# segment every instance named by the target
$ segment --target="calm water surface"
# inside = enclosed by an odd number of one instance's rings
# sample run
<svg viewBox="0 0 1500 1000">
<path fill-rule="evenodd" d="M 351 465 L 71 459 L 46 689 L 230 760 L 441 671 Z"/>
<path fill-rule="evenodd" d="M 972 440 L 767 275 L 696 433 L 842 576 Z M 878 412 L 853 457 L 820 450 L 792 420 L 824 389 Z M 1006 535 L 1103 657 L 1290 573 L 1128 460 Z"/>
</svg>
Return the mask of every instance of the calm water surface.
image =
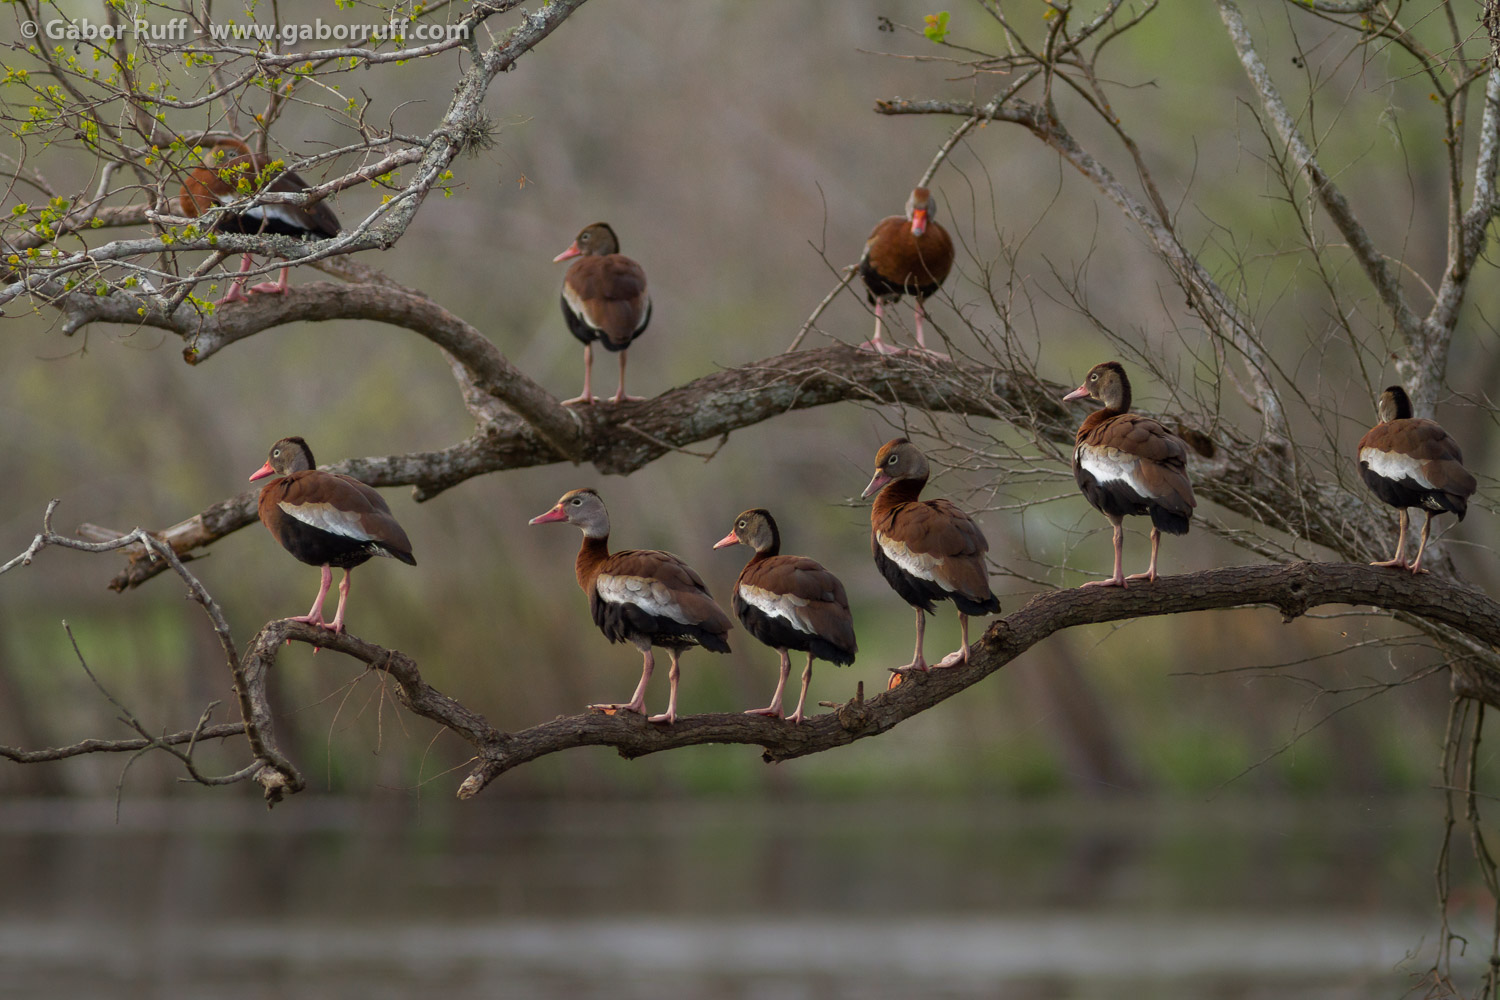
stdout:
<svg viewBox="0 0 1500 1000">
<path fill-rule="evenodd" d="M 0 997 L 249 998 L 685 998 L 763 1000 L 814 998 L 1325 998 L 1402 996 L 1429 964 L 1436 923 L 1431 876 L 1440 824 L 1430 801 L 1025 804 L 827 803 L 796 801 L 388 803 L 378 808 L 305 798 L 276 809 L 199 795 L 167 803 L 125 803 L 117 824 L 112 803 L 0 802 Z"/>
</svg>

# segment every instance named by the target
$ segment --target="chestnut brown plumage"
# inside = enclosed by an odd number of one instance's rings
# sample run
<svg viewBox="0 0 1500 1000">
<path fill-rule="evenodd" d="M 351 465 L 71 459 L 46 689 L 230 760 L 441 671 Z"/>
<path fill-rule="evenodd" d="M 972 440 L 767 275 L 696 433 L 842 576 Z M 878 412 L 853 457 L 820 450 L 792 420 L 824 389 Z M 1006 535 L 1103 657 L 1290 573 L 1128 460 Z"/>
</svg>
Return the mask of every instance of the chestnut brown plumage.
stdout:
<svg viewBox="0 0 1500 1000">
<path fill-rule="evenodd" d="M 342 632 L 352 569 L 377 556 L 392 557 L 410 565 L 416 565 L 409 539 L 377 491 L 352 477 L 317 470 L 311 451 L 301 437 L 287 437 L 273 444 L 267 462 L 250 477 L 251 482 L 272 475 L 281 476 L 261 487 L 258 509 L 260 520 L 281 545 L 299 561 L 322 568 L 320 588 L 309 614 L 291 619 Z M 331 566 L 345 570 L 336 614 L 332 623 L 325 623 L 320 610 L 332 580 Z"/>
<path fill-rule="evenodd" d="M 1394 557 L 1371 565 L 1398 567 L 1422 574 L 1420 564 L 1428 539 L 1433 516 L 1446 512 L 1455 513 L 1461 522 L 1466 514 L 1468 498 L 1477 491 L 1477 481 L 1465 468 L 1460 447 L 1439 424 L 1429 419 L 1413 417 L 1409 398 L 1401 385 L 1386 388 L 1378 401 L 1379 422 L 1358 443 L 1358 464 L 1363 480 L 1381 501 L 1399 510 L 1399 540 Z M 1417 556 L 1409 566 L 1404 559 L 1409 507 L 1421 507 L 1426 515 Z"/>
<path fill-rule="evenodd" d="M 914 297 L 917 349 L 928 354 L 923 330 L 924 300 L 936 292 L 946 278 L 954 261 L 954 247 L 945 229 L 936 222 L 937 203 L 928 188 L 915 188 L 907 202 L 904 216 L 888 216 L 876 226 L 867 240 L 859 269 L 875 312 L 876 325 L 874 337 L 861 347 L 883 353 L 895 353 L 899 349 L 881 339 L 884 306 L 898 302 L 905 293 Z"/>
<path fill-rule="evenodd" d="M 815 657 L 840 665 L 852 664 L 857 650 L 853 626 L 845 589 L 837 577 L 811 558 L 779 554 L 780 538 L 776 523 L 769 512 L 760 508 L 744 511 L 736 518 L 732 530 L 714 545 L 715 549 L 739 543 L 754 551 L 738 578 L 731 605 L 749 634 L 779 652 L 780 674 L 771 705 L 745 713 L 783 718 L 782 699 L 790 671 L 789 648 L 808 653 L 797 708 L 789 719 L 794 725 L 801 722 Z"/>
<path fill-rule="evenodd" d="M 952 600 L 957 607 L 962 639 L 961 647 L 933 666 L 941 669 L 969 661 L 968 616 L 994 614 L 1001 608 L 989 585 L 985 555 L 989 545 L 980 528 L 969 515 L 945 499 L 921 500 L 920 495 L 930 475 L 926 456 L 906 438 L 896 438 L 883 445 L 875 457 L 875 475 L 861 496 L 876 496 L 871 512 L 872 550 L 877 566 L 897 594 L 916 609 L 916 643 L 914 659 L 898 671 L 930 669 L 923 655 L 925 614 L 934 611 L 933 601 Z"/>
<path fill-rule="evenodd" d="M 310 186 L 296 172 L 274 168 L 270 159 L 251 152 L 242 139 L 219 139 L 205 152 L 203 164 L 188 172 L 177 201 L 183 214 L 196 219 L 213 208 L 241 202 L 260 190 L 300 194 Z M 212 227 L 221 232 L 282 235 L 302 239 L 338 236 L 340 223 L 326 203 L 321 201 L 309 206 L 278 204 L 255 205 L 240 211 L 224 211 L 217 216 Z M 282 266 L 278 282 L 258 284 L 247 289 L 252 293 L 286 293 L 289 267 Z M 219 303 L 248 300 L 241 277 L 236 277 Z M 252 254 L 243 254 L 239 274 L 243 275 L 252 265 Z"/>
<path fill-rule="evenodd" d="M 1073 467 L 1076 482 L 1090 503 L 1107 517 L 1113 527 L 1114 569 L 1110 579 L 1088 582 L 1083 586 L 1125 586 L 1128 580 L 1156 580 L 1160 531 L 1181 535 L 1187 533 L 1195 502 L 1186 467 L 1186 447 L 1183 441 L 1152 418 L 1129 412 L 1132 390 L 1122 365 L 1112 361 L 1094 366 L 1079 387 L 1063 397 L 1064 401 L 1090 397 L 1103 402 L 1104 408 L 1088 415 L 1076 434 Z M 1123 518 L 1128 515 L 1149 515 L 1152 519 L 1150 564 L 1147 572 L 1126 577 L 1123 573 Z"/>
<path fill-rule="evenodd" d="M 562 292 L 562 310 L 569 329 L 584 345 L 584 385 L 582 395 L 564 402 L 590 404 L 595 401 L 591 388 L 592 345 L 596 342 L 619 355 L 619 386 L 612 403 L 641 399 L 625 393 L 626 358 L 629 346 L 648 326 L 652 310 L 644 270 L 637 262 L 619 252 L 619 241 L 613 229 L 601 221 L 583 229 L 569 248 L 554 258 L 554 262 L 577 258 L 565 274 Z"/>
<path fill-rule="evenodd" d="M 534 524 L 567 521 L 583 530 L 583 542 L 575 562 L 576 581 L 588 597 L 593 621 L 611 642 L 630 642 L 643 653 L 643 674 L 629 703 L 590 705 L 593 709 L 644 714 L 645 691 L 654 666 L 652 646 L 667 648 L 671 659 L 669 704 L 666 713 L 650 717 L 648 722 L 675 722 L 681 652 L 695 645 L 721 654 L 731 651 L 726 637 L 733 623 L 713 599 L 699 575 L 676 556 L 660 550 L 624 550 L 611 554 L 608 549 L 609 517 L 602 499 L 591 489 L 577 489 L 564 494 L 552 508 L 528 522 Z"/>
</svg>

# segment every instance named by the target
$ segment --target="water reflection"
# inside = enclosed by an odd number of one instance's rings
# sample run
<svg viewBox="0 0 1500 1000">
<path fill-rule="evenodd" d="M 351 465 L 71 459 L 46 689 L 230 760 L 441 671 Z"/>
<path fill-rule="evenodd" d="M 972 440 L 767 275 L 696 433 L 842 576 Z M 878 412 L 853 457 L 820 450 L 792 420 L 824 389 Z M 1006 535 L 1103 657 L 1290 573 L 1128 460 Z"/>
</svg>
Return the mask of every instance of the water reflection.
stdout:
<svg viewBox="0 0 1500 1000">
<path fill-rule="evenodd" d="M 1402 960 L 1433 928 L 1430 875 L 1438 824 L 1421 804 L 1363 801 L 1314 807 L 1300 803 L 982 805 L 812 802 L 568 803 L 502 801 L 478 806 L 403 802 L 374 809 L 307 798 L 267 814 L 254 802 L 127 803 L 116 826 L 112 804 L 6 803 L 0 806 L 0 869 L 8 873 L 0 905 L 0 997 L 351 997 L 660 998 L 760 1000 L 855 997 L 1333 997 L 1401 994 L 1426 962 Z"/>
</svg>

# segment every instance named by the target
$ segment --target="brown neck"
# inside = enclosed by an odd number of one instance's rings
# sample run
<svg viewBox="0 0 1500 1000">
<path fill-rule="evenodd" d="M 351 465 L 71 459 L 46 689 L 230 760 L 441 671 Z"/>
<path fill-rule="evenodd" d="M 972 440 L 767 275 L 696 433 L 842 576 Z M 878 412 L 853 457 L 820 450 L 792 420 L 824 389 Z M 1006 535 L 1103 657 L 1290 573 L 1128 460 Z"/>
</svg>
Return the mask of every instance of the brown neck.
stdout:
<svg viewBox="0 0 1500 1000">
<path fill-rule="evenodd" d="M 872 525 L 881 521 L 896 507 L 903 504 L 917 501 L 926 483 L 926 479 L 899 479 L 889 484 L 877 494 L 871 509 Z"/>
<path fill-rule="evenodd" d="M 595 538 L 585 535 L 575 562 L 575 569 L 577 580 L 581 588 L 587 593 L 590 589 L 603 563 L 609 558 L 608 536 Z"/>
<path fill-rule="evenodd" d="M 1075 442 L 1081 442 L 1083 438 L 1104 422 L 1125 412 L 1107 409 L 1096 410 L 1087 416 L 1079 428 L 1075 437 Z"/>
</svg>

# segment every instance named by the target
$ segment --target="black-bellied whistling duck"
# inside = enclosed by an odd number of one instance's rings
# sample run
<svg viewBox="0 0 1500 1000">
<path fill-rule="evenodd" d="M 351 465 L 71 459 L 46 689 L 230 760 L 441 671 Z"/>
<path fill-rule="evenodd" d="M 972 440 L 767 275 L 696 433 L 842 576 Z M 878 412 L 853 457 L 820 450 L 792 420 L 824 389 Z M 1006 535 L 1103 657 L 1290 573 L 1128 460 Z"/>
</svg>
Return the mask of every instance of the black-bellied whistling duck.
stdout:
<svg viewBox="0 0 1500 1000">
<path fill-rule="evenodd" d="M 204 153 L 204 163 L 187 174 L 178 200 L 183 215 L 196 218 L 216 207 L 244 200 L 262 189 L 275 192 L 300 193 L 310 186 L 294 171 L 282 170 L 270 175 L 271 160 L 251 152 L 247 144 L 237 138 L 219 139 Z M 241 212 L 221 212 L 213 226 L 216 230 L 251 235 L 267 234 L 291 236 L 298 239 L 335 237 L 340 231 L 339 220 L 324 201 L 308 206 L 281 204 L 256 205 Z M 252 293 L 284 294 L 287 288 L 289 266 L 282 266 L 278 281 L 258 284 L 247 289 Z M 219 303 L 248 301 L 242 278 L 237 276 Z M 242 275 L 252 267 L 252 254 L 245 253 L 238 273 Z"/>
<path fill-rule="evenodd" d="M 1077 432 L 1073 462 L 1075 480 L 1090 503 L 1107 517 L 1113 527 L 1114 569 L 1110 579 L 1088 582 L 1082 586 L 1125 586 L 1128 580 L 1156 580 L 1160 531 L 1178 535 L 1186 534 L 1196 502 L 1186 470 L 1186 444 L 1154 419 L 1130 412 L 1131 388 L 1122 365 L 1112 361 L 1095 365 L 1078 388 L 1062 397 L 1065 401 L 1088 397 L 1101 401 L 1105 407 L 1088 415 Z M 1149 514 L 1152 520 L 1150 564 L 1147 573 L 1123 576 L 1122 559 L 1124 516 Z"/>
<path fill-rule="evenodd" d="M 738 515 L 731 531 L 714 545 L 715 549 L 738 543 L 752 548 L 754 553 L 739 575 L 732 601 L 734 611 L 750 635 L 779 652 L 780 675 L 770 706 L 745 713 L 783 718 L 782 699 L 790 671 L 789 649 L 808 653 L 797 708 L 788 721 L 798 724 L 802 718 L 815 657 L 840 665 L 853 663 L 857 649 L 852 620 L 844 587 L 837 577 L 809 557 L 779 554 L 780 538 L 776 523 L 768 511 L 754 508 Z"/>
<path fill-rule="evenodd" d="M 619 353 L 619 386 L 612 400 L 616 403 L 643 398 L 625 395 L 626 360 L 628 347 L 648 326 L 652 311 L 644 270 L 637 262 L 619 252 L 619 242 L 613 228 L 600 221 L 583 229 L 567 249 L 554 258 L 554 262 L 577 258 L 565 274 L 562 292 L 562 310 L 570 330 L 584 345 L 585 376 L 582 395 L 563 402 L 589 404 L 595 401 L 591 388 L 592 344 L 597 341 L 610 351 Z"/>
<path fill-rule="evenodd" d="M 602 499 L 591 489 L 577 489 L 564 494 L 552 508 L 529 521 L 530 525 L 566 521 L 582 529 L 584 539 L 575 563 L 577 582 L 588 597 L 593 620 L 610 642 L 630 642 L 643 653 L 643 672 L 637 688 L 628 704 L 593 704 L 590 708 L 611 713 L 621 711 L 644 714 L 645 691 L 654 666 L 653 645 L 667 649 L 671 658 L 669 703 L 666 713 L 649 717 L 650 722 L 672 723 L 677 718 L 677 697 L 681 652 L 695 645 L 720 654 L 731 651 L 726 637 L 733 625 L 727 614 L 716 604 L 699 575 L 676 556 L 660 550 L 624 550 L 611 554 L 608 549 L 609 517 Z"/>
<path fill-rule="evenodd" d="M 273 444 L 267 462 L 250 477 L 251 482 L 272 475 L 281 476 L 261 488 L 258 509 L 260 520 L 283 547 L 301 562 L 322 567 L 320 589 L 308 614 L 291 619 L 342 632 L 352 569 L 375 556 L 389 556 L 410 565 L 416 565 L 409 539 L 378 491 L 349 476 L 317 470 L 311 451 L 301 437 L 287 437 Z M 322 604 L 332 582 L 331 566 L 345 570 L 335 619 L 329 624 L 322 619 Z"/>
<path fill-rule="evenodd" d="M 874 307 L 876 323 L 874 337 L 860 347 L 882 353 L 896 353 L 899 349 L 881 339 L 884 305 L 897 303 L 905 293 L 915 298 L 915 320 L 917 349 L 928 353 L 923 332 L 924 300 L 934 294 L 946 278 L 954 261 L 954 246 L 945 229 L 935 221 L 937 203 L 927 188 L 915 188 L 908 200 L 904 216 L 888 216 L 875 227 L 868 239 L 859 265 L 869 301 Z"/>
<path fill-rule="evenodd" d="M 1399 540 L 1394 558 L 1371 565 L 1408 568 L 1414 573 L 1422 573 L 1420 562 L 1428 540 L 1432 517 L 1445 512 L 1455 513 L 1461 522 L 1467 512 L 1467 499 L 1477 491 L 1476 478 L 1464 468 L 1460 447 L 1439 424 L 1429 419 L 1413 417 L 1410 399 L 1400 385 L 1386 388 L 1378 401 L 1379 422 L 1364 435 L 1358 446 L 1360 476 L 1381 501 L 1399 509 Z M 1407 507 L 1421 507 L 1426 515 L 1416 559 L 1408 566 L 1404 555 L 1408 521 Z"/>
<path fill-rule="evenodd" d="M 926 456 L 906 438 L 896 438 L 881 447 L 875 459 L 875 474 L 861 496 L 877 495 L 871 509 L 872 549 L 877 566 L 897 594 L 916 609 L 916 645 L 913 661 L 895 672 L 930 669 L 922 654 L 926 614 L 935 611 L 933 601 L 951 599 L 957 607 L 962 639 L 960 648 L 932 666 L 940 668 L 966 663 L 969 657 L 968 616 L 993 614 L 1000 610 L 999 601 L 990 590 L 985 555 L 989 545 L 979 526 L 969 515 L 945 499 L 921 500 L 920 495 L 930 475 Z"/>
</svg>

